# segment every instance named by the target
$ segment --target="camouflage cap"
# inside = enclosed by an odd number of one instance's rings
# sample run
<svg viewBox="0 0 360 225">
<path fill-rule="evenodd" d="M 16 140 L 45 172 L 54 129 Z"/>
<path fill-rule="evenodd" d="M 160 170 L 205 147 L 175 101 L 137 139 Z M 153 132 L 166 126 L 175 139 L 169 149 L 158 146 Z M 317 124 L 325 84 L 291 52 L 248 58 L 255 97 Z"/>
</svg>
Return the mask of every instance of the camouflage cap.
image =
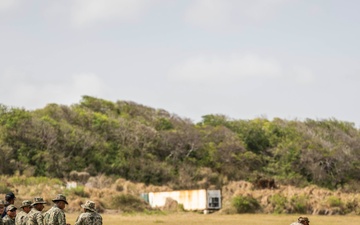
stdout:
<svg viewBox="0 0 360 225">
<path fill-rule="evenodd" d="M 299 217 L 298 220 L 299 223 L 307 222 L 308 224 L 310 222 L 308 218 L 306 217 Z"/>
<path fill-rule="evenodd" d="M 27 206 L 31 206 L 32 204 L 33 203 L 29 200 L 24 200 L 21 205 L 20 208 L 27 207 Z"/>
<path fill-rule="evenodd" d="M 65 196 L 61 194 L 59 194 L 56 196 L 57 197 L 52 200 L 54 202 L 62 201 L 66 203 L 67 205 L 68 203 Z"/>
<path fill-rule="evenodd" d="M 47 203 L 43 200 L 44 199 L 40 197 L 36 197 L 35 196 L 34 201 L 31 205 L 33 206 L 37 204 L 45 204 Z"/>
<path fill-rule="evenodd" d="M 8 211 L 12 211 L 17 209 L 17 207 L 15 207 L 15 206 L 11 204 L 12 205 L 8 205 L 6 209 Z"/>
<path fill-rule="evenodd" d="M 95 205 L 96 204 L 92 201 L 88 200 L 86 203 L 81 205 L 82 208 L 95 212 L 96 212 Z"/>
</svg>

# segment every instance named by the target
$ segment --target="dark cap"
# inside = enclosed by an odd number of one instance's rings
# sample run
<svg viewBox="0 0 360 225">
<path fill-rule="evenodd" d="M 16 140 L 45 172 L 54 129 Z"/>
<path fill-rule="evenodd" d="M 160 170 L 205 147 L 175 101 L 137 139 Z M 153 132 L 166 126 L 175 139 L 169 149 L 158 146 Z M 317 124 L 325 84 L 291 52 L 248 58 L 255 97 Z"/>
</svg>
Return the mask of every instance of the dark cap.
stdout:
<svg viewBox="0 0 360 225">
<path fill-rule="evenodd" d="M 13 200 L 11 199 L 16 199 L 16 198 L 13 192 L 10 192 L 5 195 L 5 200 L 8 201 Z"/>
</svg>

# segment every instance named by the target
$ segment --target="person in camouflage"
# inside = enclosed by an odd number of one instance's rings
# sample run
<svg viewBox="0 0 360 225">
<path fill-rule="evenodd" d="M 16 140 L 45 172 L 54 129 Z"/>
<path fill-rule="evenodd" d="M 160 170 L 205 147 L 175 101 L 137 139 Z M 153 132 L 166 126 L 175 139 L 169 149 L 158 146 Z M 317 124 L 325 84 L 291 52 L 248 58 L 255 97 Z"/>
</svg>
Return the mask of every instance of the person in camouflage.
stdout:
<svg viewBox="0 0 360 225">
<path fill-rule="evenodd" d="M 34 200 L 33 204 L 32 202 L 32 207 L 33 207 L 28 215 L 28 219 L 26 223 L 26 225 L 43 225 L 43 217 L 42 213 L 41 213 L 44 208 L 44 204 L 46 204 L 46 202 L 40 197 L 35 197 Z"/>
<path fill-rule="evenodd" d="M 16 198 L 14 193 L 12 192 L 10 192 L 6 194 L 5 197 L 5 207 L 6 207 L 2 214 L 2 218 L 4 218 L 7 214 L 7 206 L 11 205 L 15 205 L 14 204 Z"/>
<path fill-rule="evenodd" d="M 299 217 L 298 220 L 298 222 L 302 224 L 303 225 L 309 225 L 310 222 L 308 218 L 306 217 Z"/>
<path fill-rule="evenodd" d="M 15 225 L 15 221 L 16 213 L 17 208 L 14 205 L 10 204 L 12 205 L 8 205 L 6 211 L 7 209 L 7 214 L 3 219 L 3 225 Z"/>
<path fill-rule="evenodd" d="M 293 222 L 292 224 L 289 225 L 309 225 L 310 222 L 308 218 L 306 217 L 299 217 L 297 222 Z"/>
<path fill-rule="evenodd" d="M 3 225 L 3 222 L 1 216 L 2 214 L 5 210 L 5 202 L 2 200 L 0 200 L 0 225 Z"/>
<path fill-rule="evenodd" d="M 28 218 L 27 216 L 31 209 L 31 204 L 33 203 L 29 200 L 24 200 L 20 208 L 23 210 L 18 213 L 17 214 L 15 220 L 15 225 L 25 225 Z"/>
<path fill-rule="evenodd" d="M 55 199 L 51 200 L 55 203 L 53 207 L 47 211 L 44 215 L 44 225 L 71 225 L 66 223 L 66 220 L 64 211 L 63 211 L 66 205 L 64 204 L 68 204 L 68 203 L 65 196 L 61 194 L 58 194 Z"/>
<path fill-rule="evenodd" d="M 102 225 L 102 218 L 100 214 L 96 212 L 95 205 L 96 204 L 92 201 L 88 201 L 84 204 L 80 206 L 83 208 L 83 213 L 80 214 L 76 220 L 76 221 L 75 225 Z"/>
</svg>

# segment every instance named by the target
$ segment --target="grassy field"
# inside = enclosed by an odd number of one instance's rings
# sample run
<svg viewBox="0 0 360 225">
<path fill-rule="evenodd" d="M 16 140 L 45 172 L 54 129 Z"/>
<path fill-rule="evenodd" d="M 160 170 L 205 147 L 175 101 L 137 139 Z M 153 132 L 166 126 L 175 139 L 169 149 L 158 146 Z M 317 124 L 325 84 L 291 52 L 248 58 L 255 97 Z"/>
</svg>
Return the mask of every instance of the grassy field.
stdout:
<svg viewBox="0 0 360 225">
<path fill-rule="evenodd" d="M 160 215 L 129 215 L 107 214 L 102 214 L 104 225 L 158 225 L 212 225 L 289 225 L 296 220 L 299 215 L 272 215 L 252 214 L 230 215 L 211 214 L 207 215 L 192 213 L 176 213 L 178 214 Z M 339 225 L 337 224 L 355 225 L 360 224 L 359 222 L 360 216 L 328 216 L 308 215 L 311 225 Z M 67 214 L 67 222 L 73 225 L 78 214 Z"/>
</svg>

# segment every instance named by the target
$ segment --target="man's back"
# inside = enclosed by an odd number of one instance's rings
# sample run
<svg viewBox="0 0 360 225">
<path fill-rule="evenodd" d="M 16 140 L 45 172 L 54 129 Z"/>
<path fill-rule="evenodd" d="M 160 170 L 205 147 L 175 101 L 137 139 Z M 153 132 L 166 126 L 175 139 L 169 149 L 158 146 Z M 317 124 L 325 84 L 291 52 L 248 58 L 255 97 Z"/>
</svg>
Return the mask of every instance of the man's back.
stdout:
<svg viewBox="0 0 360 225">
<path fill-rule="evenodd" d="M 64 225 L 66 224 L 65 213 L 59 208 L 55 205 L 52 208 L 47 211 L 44 215 L 43 222 L 44 220 L 44 225 Z"/>
<path fill-rule="evenodd" d="M 75 225 L 102 225 L 102 219 L 101 215 L 96 212 L 85 212 L 81 214 L 80 214 L 76 221 Z"/>
<path fill-rule="evenodd" d="M 29 212 L 28 217 L 28 219 L 26 225 L 42 225 L 44 224 L 43 220 L 43 216 L 41 212 L 42 211 L 37 210 L 34 208 Z"/>
</svg>

